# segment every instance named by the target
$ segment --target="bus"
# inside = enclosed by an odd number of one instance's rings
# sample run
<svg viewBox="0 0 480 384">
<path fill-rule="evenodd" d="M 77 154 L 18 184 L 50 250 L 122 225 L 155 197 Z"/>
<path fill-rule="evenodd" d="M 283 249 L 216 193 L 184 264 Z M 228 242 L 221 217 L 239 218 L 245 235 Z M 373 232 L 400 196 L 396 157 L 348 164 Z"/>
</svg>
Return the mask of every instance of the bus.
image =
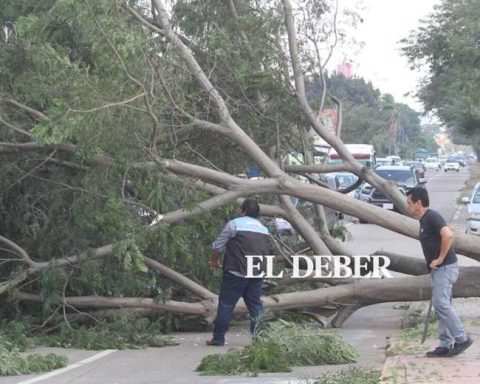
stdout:
<svg viewBox="0 0 480 384">
<path fill-rule="evenodd" d="M 365 144 L 344 144 L 356 160 L 362 164 L 372 167 L 376 165 L 376 161 L 375 152 L 373 145 Z M 327 164 L 334 164 L 343 162 L 342 159 L 334 148 L 331 148 L 327 159 Z"/>
</svg>

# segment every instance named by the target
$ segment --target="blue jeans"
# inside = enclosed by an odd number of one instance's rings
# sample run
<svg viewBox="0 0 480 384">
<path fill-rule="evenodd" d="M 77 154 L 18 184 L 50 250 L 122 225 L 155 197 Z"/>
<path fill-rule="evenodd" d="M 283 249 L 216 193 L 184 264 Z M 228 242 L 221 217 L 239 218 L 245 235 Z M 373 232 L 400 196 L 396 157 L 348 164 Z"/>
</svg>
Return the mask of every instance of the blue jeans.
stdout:
<svg viewBox="0 0 480 384">
<path fill-rule="evenodd" d="M 257 321 L 263 314 L 263 306 L 260 298 L 262 291 L 261 285 L 263 279 L 255 278 L 244 278 L 236 276 L 228 272 L 224 272 L 223 279 L 220 291 L 219 300 L 217 311 L 217 315 L 213 332 L 213 340 L 220 343 L 224 343 L 226 333 L 236 305 L 239 300 L 242 296 L 249 311 L 251 323 L 250 326 L 250 333 L 255 333 L 257 326 Z"/>
<path fill-rule="evenodd" d="M 452 306 L 452 292 L 453 284 L 457 281 L 459 270 L 458 263 L 451 264 L 442 266 L 431 272 L 433 287 L 432 299 L 434 308 L 438 323 L 437 331 L 440 341 L 440 347 L 450 348 L 456 342 L 462 342 L 466 341 L 466 336 L 462 322 L 455 311 Z"/>
</svg>

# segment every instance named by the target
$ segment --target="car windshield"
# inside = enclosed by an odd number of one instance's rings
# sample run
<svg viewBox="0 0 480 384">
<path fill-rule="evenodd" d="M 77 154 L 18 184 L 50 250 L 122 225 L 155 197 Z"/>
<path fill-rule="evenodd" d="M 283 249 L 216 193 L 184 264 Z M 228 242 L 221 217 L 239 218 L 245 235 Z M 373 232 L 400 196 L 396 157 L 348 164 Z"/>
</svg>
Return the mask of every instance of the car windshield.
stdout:
<svg viewBox="0 0 480 384">
<path fill-rule="evenodd" d="M 473 204 L 480 204 L 480 190 L 476 190 L 478 191 L 476 192 L 474 197 L 472 201 Z"/>
<path fill-rule="evenodd" d="M 457 159 L 453 158 L 449 158 L 447 161 L 447 162 L 452 163 L 456 163 L 459 161 Z"/>
<path fill-rule="evenodd" d="M 348 187 L 352 185 L 357 181 L 357 177 L 354 175 L 344 174 L 346 175 L 337 175 L 336 178 L 340 188 L 343 188 Z"/>
<path fill-rule="evenodd" d="M 376 170 L 376 173 L 383 178 L 388 180 L 392 180 L 397 182 L 401 184 L 404 184 L 408 186 L 413 186 L 414 182 L 414 176 L 411 170 Z"/>
</svg>

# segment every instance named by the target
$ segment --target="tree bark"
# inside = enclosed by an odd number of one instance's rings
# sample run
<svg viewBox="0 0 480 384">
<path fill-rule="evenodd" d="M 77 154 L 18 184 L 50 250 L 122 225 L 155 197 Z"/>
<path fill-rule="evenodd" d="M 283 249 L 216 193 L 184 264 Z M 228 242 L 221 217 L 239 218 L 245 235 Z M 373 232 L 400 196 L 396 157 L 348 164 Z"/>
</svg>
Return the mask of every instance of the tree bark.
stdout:
<svg viewBox="0 0 480 384">
<path fill-rule="evenodd" d="M 422 275 L 402 278 L 367 280 L 356 279 L 350 284 L 313 290 L 271 295 L 262 297 L 263 302 L 266 310 L 274 311 L 297 310 L 306 310 L 332 304 L 361 307 L 384 302 L 421 301 L 430 299 L 432 294 L 431 279 L 430 275 Z M 210 317 L 217 307 L 214 299 L 205 300 L 195 303 L 188 303 L 169 300 L 163 303 L 147 298 L 115 298 L 95 296 L 87 296 L 83 297 L 65 297 L 65 303 L 80 308 L 147 308 L 174 313 Z M 459 278 L 453 289 L 453 297 L 480 297 L 480 280 L 478 276 L 480 272 L 480 267 L 460 268 Z M 17 292 L 13 297 L 25 301 L 43 302 L 43 298 L 39 295 Z M 243 302 L 239 302 L 235 310 L 236 313 L 244 313 L 248 311 Z"/>
</svg>

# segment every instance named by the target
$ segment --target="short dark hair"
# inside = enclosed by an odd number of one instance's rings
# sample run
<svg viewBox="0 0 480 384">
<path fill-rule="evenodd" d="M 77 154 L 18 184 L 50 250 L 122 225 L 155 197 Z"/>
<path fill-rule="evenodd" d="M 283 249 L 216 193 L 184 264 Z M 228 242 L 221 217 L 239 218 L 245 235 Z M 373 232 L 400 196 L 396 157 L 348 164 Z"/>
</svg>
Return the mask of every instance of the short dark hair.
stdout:
<svg viewBox="0 0 480 384">
<path fill-rule="evenodd" d="M 242 205 L 242 212 L 245 212 L 246 216 L 249 216 L 255 218 L 258 216 L 260 208 L 258 203 L 255 200 L 251 199 L 245 199 Z"/>
<path fill-rule="evenodd" d="M 427 190 L 424 188 L 418 187 L 414 187 L 407 191 L 407 196 L 411 196 L 411 200 L 415 203 L 420 200 L 422 204 L 423 207 L 429 207 L 429 196 Z"/>
</svg>

